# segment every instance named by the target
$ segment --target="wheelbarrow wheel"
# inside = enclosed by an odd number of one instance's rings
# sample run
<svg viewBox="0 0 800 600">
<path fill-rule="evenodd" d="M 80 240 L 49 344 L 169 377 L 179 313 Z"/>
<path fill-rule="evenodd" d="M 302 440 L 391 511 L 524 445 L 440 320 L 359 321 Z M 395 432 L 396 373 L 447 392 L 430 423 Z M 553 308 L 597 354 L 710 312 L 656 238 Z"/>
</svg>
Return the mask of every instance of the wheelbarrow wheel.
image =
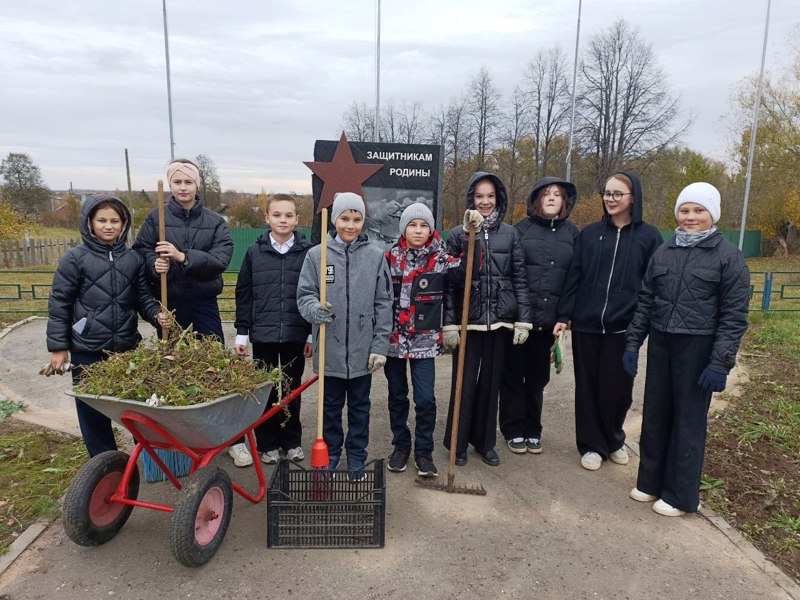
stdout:
<svg viewBox="0 0 800 600">
<path fill-rule="evenodd" d="M 224 540 L 231 517 L 233 495 L 231 481 L 228 473 L 219 467 L 209 466 L 198 470 L 188 478 L 180 492 L 171 519 L 170 541 L 173 554 L 178 561 L 187 567 L 197 567 L 203 565 L 213 557 Z"/>
<path fill-rule="evenodd" d="M 115 493 L 129 459 L 129 455 L 119 451 L 108 451 L 92 457 L 78 472 L 65 495 L 63 507 L 63 518 L 65 530 L 69 538 L 77 544 L 84 546 L 95 546 L 103 544 L 113 538 L 125 524 L 133 510 L 133 506 L 109 501 L 111 496 Z M 139 474 L 137 466 L 133 471 L 125 495 L 127 499 L 137 500 L 139 488 Z"/>
</svg>

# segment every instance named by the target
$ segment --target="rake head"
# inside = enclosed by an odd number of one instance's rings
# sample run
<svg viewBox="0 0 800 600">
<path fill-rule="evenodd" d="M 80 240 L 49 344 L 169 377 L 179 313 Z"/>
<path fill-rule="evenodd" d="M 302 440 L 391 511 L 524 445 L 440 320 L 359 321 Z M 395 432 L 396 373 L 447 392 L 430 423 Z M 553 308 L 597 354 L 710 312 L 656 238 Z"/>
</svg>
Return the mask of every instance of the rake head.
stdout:
<svg viewBox="0 0 800 600">
<path fill-rule="evenodd" d="M 480 483 L 474 486 L 460 485 L 456 485 L 454 481 L 454 474 L 448 474 L 448 483 L 440 483 L 432 478 L 423 478 L 419 477 L 415 479 L 415 483 L 427 488 L 445 492 L 483 496 L 487 495 L 487 489 L 486 491 Z"/>
</svg>

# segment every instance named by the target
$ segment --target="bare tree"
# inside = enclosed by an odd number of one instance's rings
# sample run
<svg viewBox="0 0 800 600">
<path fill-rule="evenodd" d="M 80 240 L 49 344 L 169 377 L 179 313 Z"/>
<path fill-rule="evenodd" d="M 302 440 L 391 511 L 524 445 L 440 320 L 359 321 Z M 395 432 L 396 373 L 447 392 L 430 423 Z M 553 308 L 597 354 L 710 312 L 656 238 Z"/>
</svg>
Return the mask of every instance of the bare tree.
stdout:
<svg viewBox="0 0 800 600">
<path fill-rule="evenodd" d="M 508 216 L 513 215 L 515 202 L 525 198 L 527 189 L 531 184 L 532 172 L 530 161 L 527 161 L 521 149 L 524 139 L 530 143 L 531 133 L 530 106 L 528 102 L 528 94 L 518 85 L 509 100 L 509 104 L 500 127 L 500 147 L 496 148 L 492 154 L 494 161 L 497 166 L 496 173 L 506 184 L 509 197 Z"/>
<path fill-rule="evenodd" d="M 534 177 L 538 178 L 553 173 L 553 142 L 556 136 L 565 134 L 570 106 L 570 92 L 567 80 L 566 58 L 562 50 L 557 46 L 548 50 L 540 50 L 526 67 L 525 88 L 529 97 L 533 138 L 534 167 L 535 171 Z"/>
<path fill-rule="evenodd" d="M 221 186 L 220 181 L 215 164 L 211 158 L 204 154 L 199 154 L 195 159 L 200 175 L 200 184 L 198 192 L 203 200 L 205 206 L 212 210 L 218 210 L 222 201 Z"/>
<path fill-rule="evenodd" d="M 476 167 L 479 171 L 485 168 L 486 157 L 491 148 L 500 118 L 500 103 L 501 95 L 494 84 L 486 67 L 481 67 L 478 73 L 469 84 L 467 91 L 467 101 L 468 113 L 474 134 Z"/>
<path fill-rule="evenodd" d="M 367 107 L 365 103 L 360 104 L 354 101 L 343 115 L 343 122 L 342 127 L 349 141 L 354 142 L 363 142 L 372 141 L 375 127 L 375 110 Z"/>
<path fill-rule="evenodd" d="M 399 137 L 400 119 L 399 112 L 394 101 L 390 99 L 383 107 L 381 113 L 379 127 L 379 142 L 395 143 L 399 142 Z"/>
<path fill-rule="evenodd" d="M 632 29 L 625 20 L 620 20 L 590 40 L 580 67 L 580 90 L 579 101 L 581 124 L 578 132 L 586 148 L 594 156 L 594 180 L 598 186 L 612 173 L 624 167 L 626 163 L 663 149 L 676 142 L 689 126 L 691 119 L 675 124 L 679 114 L 678 98 L 670 93 L 665 73 L 657 64 L 651 45 L 641 40 L 637 29 Z"/>
<path fill-rule="evenodd" d="M 415 102 L 410 105 L 404 103 L 401 108 L 398 116 L 399 120 L 399 141 L 403 143 L 413 144 L 422 143 L 424 115 L 421 103 Z"/>
</svg>

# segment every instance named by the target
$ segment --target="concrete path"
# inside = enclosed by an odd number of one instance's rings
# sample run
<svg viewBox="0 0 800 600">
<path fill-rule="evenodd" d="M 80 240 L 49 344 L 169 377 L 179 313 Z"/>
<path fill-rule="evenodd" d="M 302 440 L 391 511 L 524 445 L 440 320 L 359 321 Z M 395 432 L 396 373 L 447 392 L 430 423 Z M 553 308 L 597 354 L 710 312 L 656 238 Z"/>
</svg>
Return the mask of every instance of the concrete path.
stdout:
<svg viewBox="0 0 800 600">
<path fill-rule="evenodd" d="M 79 548 L 67 538 L 57 520 L 0 579 L 0 599 L 58 598 L 88 600 L 98 598 L 234 598 L 238 600 L 261 598 L 369 599 L 376 598 L 577 598 L 668 598 L 783 599 L 792 597 L 705 518 L 698 515 L 669 520 L 628 499 L 638 464 L 635 455 L 627 467 L 608 463 L 595 473 L 582 470 L 574 443 L 572 363 L 569 349 L 565 370 L 554 378 L 545 395 L 543 455 L 513 455 L 498 441 L 501 466 L 487 467 L 473 451 L 466 466 L 457 470 L 458 483 L 480 483 L 489 491 L 486 497 L 451 495 L 416 487 L 412 468 L 401 474 L 388 473 L 386 548 L 379 550 L 270 550 L 266 548 L 266 505 L 252 505 L 237 497 L 229 532 L 217 556 L 203 568 L 190 570 L 175 562 L 169 550 L 169 514 L 137 508 L 118 536 L 100 548 Z M 23 418 L 74 433 L 76 427 L 72 400 L 62 394 L 67 379 L 39 377 L 36 371 L 47 362 L 43 320 L 35 320 L 13 330 L 0 340 L 0 395 L 23 400 L 27 406 Z M 386 457 L 391 449 L 386 407 L 386 383 L 382 374 L 374 377 L 370 457 Z M 445 356 L 437 362 L 438 417 L 436 439 L 440 443 L 449 393 L 451 360 Z M 308 451 L 315 433 L 315 386 L 302 404 Z M 142 484 L 140 498 L 170 503 L 175 494 L 169 484 Z M 237 470 L 225 455 L 218 460 L 238 481 L 255 488 L 253 469 Z M 445 479 L 447 454 L 439 445 L 433 457 Z M 630 413 L 629 430 L 639 429 L 639 401 Z M 642 378 L 637 379 L 636 397 L 641 397 Z"/>
</svg>

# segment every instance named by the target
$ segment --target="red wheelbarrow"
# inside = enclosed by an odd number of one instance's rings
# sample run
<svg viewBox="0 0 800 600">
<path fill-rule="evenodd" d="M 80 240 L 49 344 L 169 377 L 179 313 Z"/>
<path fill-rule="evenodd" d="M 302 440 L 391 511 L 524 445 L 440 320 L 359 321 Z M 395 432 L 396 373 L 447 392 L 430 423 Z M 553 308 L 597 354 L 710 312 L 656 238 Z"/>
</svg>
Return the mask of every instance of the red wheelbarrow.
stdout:
<svg viewBox="0 0 800 600">
<path fill-rule="evenodd" d="M 71 540 L 82 546 L 97 546 L 110 540 L 119 532 L 136 506 L 171 513 L 170 538 L 172 553 L 179 562 L 188 567 L 202 566 L 213 557 L 224 540 L 231 517 L 233 490 L 254 504 L 262 501 L 266 490 L 265 478 L 257 452 L 254 428 L 271 418 L 317 380 L 316 374 L 264 413 L 273 386 L 267 383 L 253 391 L 255 398 L 233 394 L 202 404 L 185 407 L 153 407 L 140 402 L 104 396 L 90 396 L 67 392 L 127 428 L 137 442 L 131 454 L 119 451 L 104 452 L 91 458 L 79 471 L 70 486 L 64 500 L 63 519 L 66 533 Z M 258 493 L 253 495 L 231 480 L 227 472 L 218 466 L 209 466 L 214 457 L 242 436 L 246 436 L 252 454 L 259 485 Z M 137 501 L 139 486 L 138 458 L 144 449 L 180 493 L 174 506 Z M 154 449 L 177 451 L 189 457 L 192 463 L 190 474 L 182 483 L 160 458 Z"/>
</svg>

